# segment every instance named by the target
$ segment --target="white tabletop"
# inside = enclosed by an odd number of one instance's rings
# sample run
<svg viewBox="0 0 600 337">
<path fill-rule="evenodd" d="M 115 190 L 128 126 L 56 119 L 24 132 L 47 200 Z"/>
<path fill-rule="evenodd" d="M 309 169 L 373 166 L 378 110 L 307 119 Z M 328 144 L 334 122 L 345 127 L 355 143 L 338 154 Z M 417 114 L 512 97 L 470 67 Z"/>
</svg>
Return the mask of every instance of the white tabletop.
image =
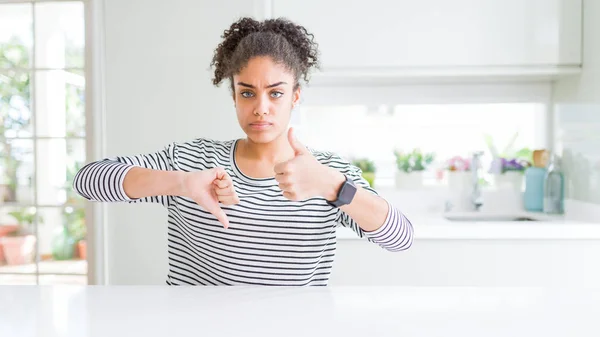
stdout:
<svg viewBox="0 0 600 337">
<path fill-rule="evenodd" d="M 600 336 L 600 290 L 524 288 L 496 288 L 368 287 L 275 288 L 248 287 L 90 286 L 86 287 L 64 286 L 0 286 L 0 337 L 38 336 L 245 336 L 458 336 L 462 337 L 475 336 Z"/>
</svg>

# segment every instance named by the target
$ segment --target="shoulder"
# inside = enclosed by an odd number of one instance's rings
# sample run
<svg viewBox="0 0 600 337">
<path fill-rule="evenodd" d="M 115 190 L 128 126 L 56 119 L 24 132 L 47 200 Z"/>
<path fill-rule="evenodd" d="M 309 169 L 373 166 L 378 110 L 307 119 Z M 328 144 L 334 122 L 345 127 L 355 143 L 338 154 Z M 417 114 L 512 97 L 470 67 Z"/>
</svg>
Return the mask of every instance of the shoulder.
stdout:
<svg viewBox="0 0 600 337">
<path fill-rule="evenodd" d="M 327 151 L 321 151 L 313 149 L 307 147 L 319 163 L 330 167 L 336 169 L 354 181 L 356 185 L 360 186 L 365 188 L 371 192 L 377 195 L 378 193 L 371 187 L 369 182 L 363 177 L 363 173 L 361 169 L 357 166 L 351 163 L 349 159 L 343 157 L 333 152 Z"/>
<path fill-rule="evenodd" d="M 337 169 L 344 173 L 359 173 L 360 169 L 351 163 L 349 159 L 345 158 L 334 152 L 316 149 L 308 147 L 307 148 L 316 159 L 320 163 Z"/>
<path fill-rule="evenodd" d="M 229 156 L 231 148 L 236 140 L 228 140 L 224 141 L 201 137 L 192 140 L 179 142 L 174 142 L 170 145 L 176 156 L 180 158 L 183 156 L 193 158 L 203 157 L 204 158 L 219 158 L 221 159 L 230 157 Z"/>
<path fill-rule="evenodd" d="M 180 150 L 183 149 L 190 149 L 198 151 L 203 152 L 207 150 L 223 150 L 227 151 L 234 145 L 235 140 L 228 140 L 224 141 L 201 137 L 192 140 L 181 142 L 177 142 L 173 143 L 173 146 Z"/>
</svg>

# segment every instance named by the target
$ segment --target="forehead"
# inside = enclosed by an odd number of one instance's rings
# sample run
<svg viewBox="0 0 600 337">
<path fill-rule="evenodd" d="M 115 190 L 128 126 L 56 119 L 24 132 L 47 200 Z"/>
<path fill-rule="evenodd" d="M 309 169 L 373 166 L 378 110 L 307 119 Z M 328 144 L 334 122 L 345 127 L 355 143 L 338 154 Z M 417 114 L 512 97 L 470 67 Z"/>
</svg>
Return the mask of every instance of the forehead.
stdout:
<svg viewBox="0 0 600 337">
<path fill-rule="evenodd" d="M 261 86 L 279 82 L 286 82 L 291 86 L 293 83 L 293 74 L 283 65 L 275 62 L 269 57 L 255 57 L 250 59 L 247 64 L 238 74 L 234 75 L 235 83 L 239 81 L 257 86 Z"/>
</svg>

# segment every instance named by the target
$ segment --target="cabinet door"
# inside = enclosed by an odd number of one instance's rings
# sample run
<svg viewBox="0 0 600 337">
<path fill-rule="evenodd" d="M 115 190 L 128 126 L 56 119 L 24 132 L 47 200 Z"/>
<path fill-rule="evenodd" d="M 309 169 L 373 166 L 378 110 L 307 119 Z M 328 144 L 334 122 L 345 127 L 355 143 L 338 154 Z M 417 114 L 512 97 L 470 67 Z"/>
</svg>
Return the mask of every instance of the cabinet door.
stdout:
<svg viewBox="0 0 600 337">
<path fill-rule="evenodd" d="M 393 67 L 436 67 L 552 65 L 580 63 L 581 20 L 581 0 L 396 0 L 392 1 L 380 0 L 363 1 L 355 0 L 341 0 L 327 1 L 313 0 L 295 1 L 273 0 L 272 17 L 283 16 L 295 21 L 313 32 L 321 50 L 324 70 L 336 68 Z"/>
</svg>

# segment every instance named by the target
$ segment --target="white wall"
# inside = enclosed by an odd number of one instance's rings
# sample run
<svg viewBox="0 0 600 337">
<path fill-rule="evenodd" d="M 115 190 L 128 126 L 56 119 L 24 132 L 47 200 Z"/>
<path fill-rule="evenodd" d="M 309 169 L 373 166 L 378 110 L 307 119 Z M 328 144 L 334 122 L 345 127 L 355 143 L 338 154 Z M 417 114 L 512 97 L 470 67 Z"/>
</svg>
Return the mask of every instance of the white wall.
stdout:
<svg viewBox="0 0 600 337">
<path fill-rule="evenodd" d="M 600 131 L 600 2 L 595 0 L 584 0 L 583 35 L 583 71 L 581 76 L 560 80 L 554 84 L 554 96 L 556 115 L 556 143 L 557 151 L 563 155 L 566 174 L 568 182 L 567 187 L 567 194 L 569 198 L 577 201 L 596 205 L 600 204 L 600 140 L 597 135 Z"/>
<path fill-rule="evenodd" d="M 105 0 L 104 16 L 105 38 L 105 118 L 106 156 L 125 155 L 158 151 L 169 142 L 193 139 L 200 136 L 224 139 L 240 136 L 232 101 L 226 85 L 219 89 L 213 88 L 209 68 L 213 52 L 223 31 L 241 15 L 254 15 L 255 7 L 253 1 L 143 0 Z M 110 284 L 164 283 L 167 267 L 166 240 L 166 211 L 157 205 L 112 205 L 107 205 L 106 218 L 107 271 Z"/>
</svg>

